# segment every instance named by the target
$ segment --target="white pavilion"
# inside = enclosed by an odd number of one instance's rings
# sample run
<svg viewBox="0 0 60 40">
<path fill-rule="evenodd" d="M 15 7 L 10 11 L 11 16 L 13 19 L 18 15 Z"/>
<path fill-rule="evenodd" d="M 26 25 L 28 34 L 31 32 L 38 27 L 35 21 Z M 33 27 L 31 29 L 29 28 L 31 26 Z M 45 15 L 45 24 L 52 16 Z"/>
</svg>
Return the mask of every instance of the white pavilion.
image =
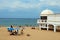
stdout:
<svg viewBox="0 0 60 40">
<path fill-rule="evenodd" d="M 40 19 L 37 20 L 37 22 L 39 26 L 40 30 L 42 28 L 47 28 L 45 29 L 49 30 L 49 26 L 48 25 L 50 24 L 54 26 L 53 28 L 55 33 L 56 31 L 57 26 L 60 26 L 60 14 L 54 14 L 54 12 L 50 10 L 46 9 L 47 10 L 43 10 L 40 14 Z"/>
</svg>

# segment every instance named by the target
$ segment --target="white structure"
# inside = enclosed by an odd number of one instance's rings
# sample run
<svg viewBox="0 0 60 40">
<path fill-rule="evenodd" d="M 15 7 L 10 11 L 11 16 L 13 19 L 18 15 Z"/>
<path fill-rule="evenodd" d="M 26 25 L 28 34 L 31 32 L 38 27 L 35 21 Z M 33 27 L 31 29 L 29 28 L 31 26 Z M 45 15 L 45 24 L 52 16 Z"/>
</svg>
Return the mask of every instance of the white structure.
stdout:
<svg viewBox="0 0 60 40">
<path fill-rule="evenodd" d="M 49 29 L 48 25 L 51 24 L 54 26 L 53 30 L 54 28 L 54 32 L 56 32 L 56 27 L 59 26 L 60 26 L 60 14 L 54 14 L 53 11 L 46 9 L 47 10 L 43 10 L 40 15 L 40 19 L 37 20 L 38 25 L 39 23 L 39 28 L 47 28 L 47 31 Z"/>
</svg>

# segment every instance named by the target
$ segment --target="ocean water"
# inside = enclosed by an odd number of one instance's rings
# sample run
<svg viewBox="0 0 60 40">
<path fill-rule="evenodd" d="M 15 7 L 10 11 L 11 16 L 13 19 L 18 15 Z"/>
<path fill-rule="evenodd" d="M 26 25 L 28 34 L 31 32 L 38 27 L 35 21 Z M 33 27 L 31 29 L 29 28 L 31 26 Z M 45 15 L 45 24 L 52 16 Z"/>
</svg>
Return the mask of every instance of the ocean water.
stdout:
<svg viewBox="0 0 60 40">
<path fill-rule="evenodd" d="M 0 26 L 8 26 L 12 25 L 17 26 L 27 26 L 25 25 L 32 26 L 37 26 L 37 19 L 35 18 L 0 18 Z"/>
</svg>

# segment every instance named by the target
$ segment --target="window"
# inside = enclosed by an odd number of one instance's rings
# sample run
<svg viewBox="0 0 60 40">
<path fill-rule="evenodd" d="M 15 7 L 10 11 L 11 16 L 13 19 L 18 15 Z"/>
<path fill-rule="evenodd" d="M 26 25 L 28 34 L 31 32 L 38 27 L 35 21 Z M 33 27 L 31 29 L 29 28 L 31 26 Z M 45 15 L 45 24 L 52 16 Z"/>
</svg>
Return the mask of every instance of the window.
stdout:
<svg viewBox="0 0 60 40">
<path fill-rule="evenodd" d="M 41 16 L 42 21 L 43 20 L 47 20 L 47 16 Z"/>
</svg>

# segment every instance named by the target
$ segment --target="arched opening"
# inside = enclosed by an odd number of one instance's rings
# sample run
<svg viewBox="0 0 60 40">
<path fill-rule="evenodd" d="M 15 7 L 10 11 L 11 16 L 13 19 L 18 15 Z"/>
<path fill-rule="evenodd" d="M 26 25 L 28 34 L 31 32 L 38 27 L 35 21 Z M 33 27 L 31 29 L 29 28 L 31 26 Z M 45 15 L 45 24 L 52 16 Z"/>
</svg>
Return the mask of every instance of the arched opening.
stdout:
<svg viewBox="0 0 60 40">
<path fill-rule="evenodd" d="M 50 30 L 53 30 L 54 29 L 54 25 L 50 24 L 48 25 Z"/>
</svg>

